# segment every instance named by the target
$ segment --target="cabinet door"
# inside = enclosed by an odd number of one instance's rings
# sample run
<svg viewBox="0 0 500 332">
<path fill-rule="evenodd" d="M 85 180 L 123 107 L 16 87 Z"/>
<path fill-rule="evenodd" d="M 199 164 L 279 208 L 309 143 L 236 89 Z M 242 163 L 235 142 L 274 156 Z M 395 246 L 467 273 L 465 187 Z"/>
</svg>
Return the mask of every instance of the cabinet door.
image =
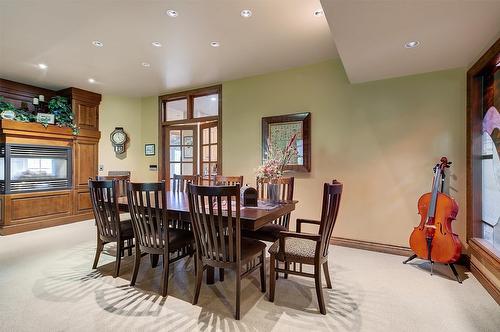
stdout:
<svg viewBox="0 0 500 332">
<path fill-rule="evenodd" d="M 97 176 L 98 142 L 76 141 L 75 146 L 75 187 L 87 187 L 89 178 Z"/>
<path fill-rule="evenodd" d="M 98 104 L 92 103 L 87 102 L 79 100 L 73 100 L 73 107 L 78 127 L 86 129 L 98 130 Z"/>
</svg>

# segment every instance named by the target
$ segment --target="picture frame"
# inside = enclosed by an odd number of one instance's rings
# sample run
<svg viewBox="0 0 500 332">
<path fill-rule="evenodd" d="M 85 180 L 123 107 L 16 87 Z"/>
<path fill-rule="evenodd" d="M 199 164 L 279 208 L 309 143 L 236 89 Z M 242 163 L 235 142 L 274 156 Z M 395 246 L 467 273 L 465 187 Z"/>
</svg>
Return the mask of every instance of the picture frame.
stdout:
<svg viewBox="0 0 500 332">
<path fill-rule="evenodd" d="M 293 135 L 297 134 L 294 144 L 298 152 L 296 157 L 292 160 L 290 164 L 285 166 L 285 170 L 300 172 L 310 172 L 311 168 L 311 112 L 304 112 L 302 113 L 288 114 L 284 115 L 265 117 L 262 118 L 262 160 L 265 160 L 268 147 L 268 140 L 276 149 L 283 149 L 290 140 Z"/>
<path fill-rule="evenodd" d="M 193 157 L 193 147 L 191 146 L 184 146 L 182 147 L 183 159 L 192 159 Z"/>
<path fill-rule="evenodd" d="M 155 144 L 145 144 L 145 156 L 154 156 L 155 154 Z"/>
<path fill-rule="evenodd" d="M 44 124 L 54 124 L 55 122 L 55 118 L 54 114 L 46 113 L 37 113 L 36 118 L 36 122 Z"/>
</svg>

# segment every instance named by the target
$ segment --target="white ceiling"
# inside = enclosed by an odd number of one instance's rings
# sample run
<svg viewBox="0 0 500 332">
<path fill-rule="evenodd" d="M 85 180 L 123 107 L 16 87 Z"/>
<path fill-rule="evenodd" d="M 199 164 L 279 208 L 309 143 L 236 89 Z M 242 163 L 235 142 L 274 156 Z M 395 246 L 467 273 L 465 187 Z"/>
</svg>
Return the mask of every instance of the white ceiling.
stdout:
<svg viewBox="0 0 500 332">
<path fill-rule="evenodd" d="M 313 11 L 321 7 L 320 0 L 197 0 L 148 1 L 116 0 L 45 1 L 0 0 L 0 77 L 54 89 L 73 86 L 103 93 L 136 96 L 158 95 L 164 92 L 219 82 L 274 71 L 316 62 L 338 56 L 325 17 L 312 16 Z M 249 20 L 240 17 L 240 10 L 250 8 L 254 14 Z M 177 18 L 168 17 L 165 13 L 168 8 L 180 12 Z M 94 39 L 104 42 L 104 47 L 96 48 L 91 43 Z M 221 41 L 221 47 L 215 49 L 209 45 L 214 40 Z M 37 68 L 37 63 L 45 63 L 49 67 L 45 71 Z M 154 41 L 160 41 L 164 47 L 156 48 L 150 44 Z M 149 68 L 141 67 L 142 61 L 152 64 Z M 88 78 L 95 78 L 96 84 L 87 83 Z"/>
<path fill-rule="evenodd" d="M 500 0 L 321 0 L 339 54 L 350 81 L 356 83 L 387 78 L 434 71 L 451 68 L 470 66 L 476 58 L 500 36 Z M 404 48 L 405 43 L 413 40 L 420 40 L 420 46 L 413 49 Z"/>
<path fill-rule="evenodd" d="M 73 86 L 102 93 L 135 96 L 159 95 L 165 92 L 206 85 L 313 63 L 340 56 L 350 81 L 355 83 L 452 68 L 469 66 L 483 50 L 494 42 L 500 33 L 500 0 L 320 0 L 175 0 L 165 1 L 143 0 L 46 0 L 42 1 L 0 0 L 0 77 L 48 88 L 56 89 Z M 404 44 L 411 40 L 419 40 L 422 44 L 414 49 L 405 49 Z M 247 8 L 254 12 L 249 20 L 239 16 L 240 11 Z M 180 13 L 176 19 L 165 15 L 167 9 L 174 9 Z M 323 6 L 326 16 L 315 17 L 311 14 Z M 104 42 L 104 47 L 98 49 L 91 44 L 94 39 Z M 221 47 L 215 49 L 209 45 L 214 40 L 221 41 Z M 38 62 L 49 65 L 47 71 L 37 68 Z M 154 41 L 160 41 L 164 47 L 156 48 L 150 44 Z M 150 63 L 149 69 L 141 66 L 142 61 Z M 87 78 L 95 78 L 96 84 L 89 83 Z"/>
</svg>

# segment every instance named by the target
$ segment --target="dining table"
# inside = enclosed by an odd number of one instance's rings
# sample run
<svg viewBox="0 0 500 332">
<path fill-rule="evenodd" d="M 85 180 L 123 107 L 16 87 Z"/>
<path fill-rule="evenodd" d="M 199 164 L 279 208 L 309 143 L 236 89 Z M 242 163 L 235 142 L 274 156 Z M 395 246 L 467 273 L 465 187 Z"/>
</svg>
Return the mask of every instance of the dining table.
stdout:
<svg viewBox="0 0 500 332">
<path fill-rule="evenodd" d="M 294 200 L 282 200 L 275 202 L 271 202 L 267 200 L 259 200 L 258 207 L 240 206 L 240 218 L 241 228 L 254 231 L 269 223 L 281 217 L 290 213 L 294 210 L 298 201 Z M 186 222 L 191 222 L 189 207 L 189 203 L 188 194 L 184 192 L 166 191 L 167 218 L 175 220 L 180 220 Z M 118 207 L 121 212 L 129 212 L 127 196 L 118 197 Z M 207 268 L 207 273 L 206 280 L 207 284 L 214 284 L 214 268 Z M 163 208 L 163 206 L 158 206 L 157 208 Z"/>
</svg>

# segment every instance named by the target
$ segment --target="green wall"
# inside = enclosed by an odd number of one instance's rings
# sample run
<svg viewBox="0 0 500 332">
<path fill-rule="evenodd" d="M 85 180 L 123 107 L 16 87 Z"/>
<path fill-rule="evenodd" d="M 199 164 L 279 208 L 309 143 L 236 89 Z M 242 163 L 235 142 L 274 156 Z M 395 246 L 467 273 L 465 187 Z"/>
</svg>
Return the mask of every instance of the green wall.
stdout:
<svg viewBox="0 0 500 332">
<path fill-rule="evenodd" d="M 405 246 L 412 228 L 419 223 L 416 205 L 420 195 L 430 190 L 433 165 L 444 155 L 454 162 L 449 179 L 451 195 L 457 199 L 461 209 L 454 229 L 465 243 L 465 69 L 457 69 L 354 85 L 350 84 L 339 60 L 331 60 L 322 63 L 223 83 L 223 173 L 229 175 L 244 175 L 247 183 L 254 184 L 255 168 L 260 164 L 261 150 L 261 117 L 300 112 L 312 112 L 312 170 L 310 174 L 297 173 L 295 197 L 300 202 L 292 217 L 318 218 L 320 214 L 322 183 L 337 179 L 344 183 L 344 193 L 339 217 L 334 236 Z"/>
</svg>

